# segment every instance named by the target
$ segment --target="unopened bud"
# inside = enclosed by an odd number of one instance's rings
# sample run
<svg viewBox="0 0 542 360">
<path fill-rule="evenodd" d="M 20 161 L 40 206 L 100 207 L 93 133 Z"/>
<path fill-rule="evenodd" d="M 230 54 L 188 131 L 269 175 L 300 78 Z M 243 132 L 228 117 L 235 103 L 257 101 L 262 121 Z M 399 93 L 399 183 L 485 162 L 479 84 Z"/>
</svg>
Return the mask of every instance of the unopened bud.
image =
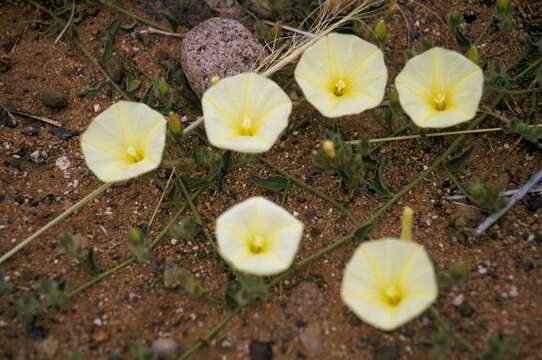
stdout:
<svg viewBox="0 0 542 360">
<path fill-rule="evenodd" d="M 412 236 L 413 218 L 414 213 L 413 209 L 407 206 L 403 209 L 402 224 L 401 234 L 400 238 L 403 240 L 412 240 Z"/>
<path fill-rule="evenodd" d="M 172 111 L 171 110 L 168 114 L 168 125 L 169 129 L 172 134 L 177 136 L 182 134 L 183 128 L 181 120 L 178 114 Z"/>
<path fill-rule="evenodd" d="M 448 16 L 448 20 L 449 26 L 453 29 L 454 29 L 460 24 L 461 18 L 461 14 L 459 11 L 455 10 L 454 10 L 450 12 Z"/>
<path fill-rule="evenodd" d="M 336 156 L 335 148 L 334 143 L 330 140 L 325 140 L 322 146 L 322 149 L 327 156 L 331 159 L 334 159 Z"/>
<path fill-rule="evenodd" d="M 142 244 L 143 242 L 143 236 L 140 230 L 135 228 L 133 228 L 129 230 L 129 236 L 132 243 L 132 244 L 137 245 Z"/>
<path fill-rule="evenodd" d="M 397 90 L 393 88 L 391 88 L 388 93 L 389 100 L 391 105 L 395 106 L 396 105 L 399 103 L 399 96 Z"/>
<path fill-rule="evenodd" d="M 497 0 L 497 10 L 503 13 L 508 12 L 510 4 L 510 0 Z"/>
<path fill-rule="evenodd" d="M 213 85 L 214 85 L 219 82 L 221 78 L 217 75 L 214 75 L 210 80 L 210 84 Z"/>
<path fill-rule="evenodd" d="M 165 79 L 161 79 L 158 85 L 158 88 L 160 95 L 164 97 L 169 95 L 169 86 L 166 80 Z"/>
<path fill-rule="evenodd" d="M 479 62 L 479 54 L 476 46 L 475 45 L 471 45 L 467 53 L 467 56 L 473 63 L 478 64 Z"/>
<path fill-rule="evenodd" d="M 382 43 L 383 42 L 384 42 L 386 35 L 386 25 L 384 20 L 382 19 L 380 19 L 375 26 L 375 35 L 377 40 Z"/>
</svg>

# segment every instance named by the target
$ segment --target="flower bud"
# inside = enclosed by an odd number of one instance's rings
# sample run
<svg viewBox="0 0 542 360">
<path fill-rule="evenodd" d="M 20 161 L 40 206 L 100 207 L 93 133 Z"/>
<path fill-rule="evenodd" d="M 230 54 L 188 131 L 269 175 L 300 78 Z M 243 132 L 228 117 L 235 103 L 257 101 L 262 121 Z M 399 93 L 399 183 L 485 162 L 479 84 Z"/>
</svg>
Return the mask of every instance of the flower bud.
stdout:
<svg viewBox="0 0 542 360">
<path fill-rule="evenodd" d="M 459 26 L 461 19 L 461 14 L 459 11 L 455 10 L 454 10 L 450 12 L 448 16 L 448 23 L 450 27 L 450 28 L 454 29 L 458 27 L 456 26 Z"/>
<path fill-rule="evenodd" d="M 497 0 L 497 9 L 499 12 L 506 13 L 508 12 L 510 4 L 510 0 Z"/>
<path fill-rule="evenodd" d="M 376 39 L 380 42 L 384 42 L 386 35 L 386 25 L 384 20 L 382 19 L 380 19 L 375 26 L 374 32 L 375 32 Z"/>
<path fill-rule="evenodd" d="M 325 140 L 322 146 L 322 149 L 325 154 L 331 159 L 334 159 L 336 156 L 335 148 L 334 143 L 330 140 Z"/>
<path fill-rule="evenodd" d="M 178 114 L 172 111 L 171 110 L 168 114 L 168 126 L 170 131 L 173 135 L 178 136 L 182 134 L 183 128 L 181 120 Z"/>
<path fill-rule="evenodd" d="M 471 45 L 467 53 L 467 56 L 473 63 L 478 64 L 479 62 L 479 54 L 476 46 L 475 45 Z"/>
<path fill-rule="evenodd" d="M 215 85 L 220 81 L 220 77 L 218 75 L 214 75 L 210 80 L 211 85 Z"/>
<path fill-rule="evenodd" d="M 166 80 L 165 79 L 161 79 L 158 85 L 158 88 L 160 96 L 164 97 L 168 96 L 170 91 L 169 86 Z"/>
<path fill-rule="evenodd" d="M 129 230 L 129 237 L 133 245 L 142 245 L 143 243 L 143 236 L 142 232 L 138 229 L 137 228 L 133 228 Z"/>
</svg>

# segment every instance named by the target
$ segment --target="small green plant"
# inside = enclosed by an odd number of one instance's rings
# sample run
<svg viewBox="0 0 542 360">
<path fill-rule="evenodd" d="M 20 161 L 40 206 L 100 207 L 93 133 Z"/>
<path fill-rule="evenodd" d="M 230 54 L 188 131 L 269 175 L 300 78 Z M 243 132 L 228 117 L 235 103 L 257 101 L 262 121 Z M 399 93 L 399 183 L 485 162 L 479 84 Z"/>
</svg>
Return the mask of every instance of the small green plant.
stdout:
<svg viewBox="0 0 542 360">
<path fill-rule="evenodd" d="M 201 227 L 193 216 L 191 216 L 184 219 L 178 224 L 171 227 L 170 232 L 171 235 L 178 239 L 193 240 L 201 231 Z"/>
<path fill-rule="evenodd" d="M 467 185 L 466 190 L 468 193 L 470 199 L 479 207 L 489 212 L 494 212 L 500 209 L 506 204 L 506 200 L 498 194 L 505 188 L 503 184 L 498 182 L 492 183 L 488 183 L 480 178 L 475 178 Z"/>
<path fill-rule="evenodd" d="M 90 247 L 88 250 L 84 250 L 78 242 L 70 235 L 66 233 L 61 233 L 57 238 L 61 243 L 64 249 L 68 255 L 73 257 L 77 259 L 81 265 L 82 265 L 90 272 L 92 276 L 96 276 L 101 272 L 97 264 L 96 255 L 96 251 L 94 247 Z"/>
<path fill-rule="evenodd" d="M 156 360 L 158 359 L 158 355 L 156 354 L 152 348 L 143 343 L 137 342 L 133 342 L 130 348 L 130 351 L 134 360 Z"/>
<path fill-rule="evenodd" d="M 231 309 L 235 309 L 239 307 L 244 306 L 254 301 L 265 298 L 268 294 L 268 288 L 262 277 L 237 273 L 236 279 L 232 280 L 227 284 L 225 292 L 225 302 Z"/>
<path fill-rule="evenodd" d="M 355 191 L 360 187 L 364 186 L 373 190 L 382 195 L 389 195 L 390 193 L 384 185 L 381 174 L 384 164 L 383 160 L 376 164 L 368 158 L 370 152 L 368 141 L 364 139 L 355 145 L 342 140 L 340 134 L 329 132 L 319 149 L 313 150 L 312 155 L 312 160 L 315 167 L 324 173 L 333 175 L 337 175 L 341 178 L 343 186 L 347 191 L 349 197 L 352 197 Z M 374 168 L 373 184 L 369 183 L 365 178 L 369 169 Z"/>
<path fill-rule="evenodd" d="M 49 279 L 45 279 L 41 284 L 41 290 L 45 296 L 47 300 L 47 306 L 59 306 L 63 304 L 66 300 L 66 295 L 65 291 L 67 286 L 67 282 L 65 281 L 57 282 Z"/>
<path fill-rule="evenodd" d="M 465 265 L 462 261 L 460 261 L 453 264 L 447 269 L 439 272 L 438 275 L 438 284 L 441 291 L 443 291 L 464 282 L 467 276 L 467 269 Z"/>
<path fill-rule="evenodd" d="M 129 232 L 129 237 L 128 241 L 129 247 L 138 262 L 143 262 L 149 260 L 151 255 L 149 243 L 148 238 L 148 225 L 144 225 L 140 228 L 132 228 Z"/>
</svg>

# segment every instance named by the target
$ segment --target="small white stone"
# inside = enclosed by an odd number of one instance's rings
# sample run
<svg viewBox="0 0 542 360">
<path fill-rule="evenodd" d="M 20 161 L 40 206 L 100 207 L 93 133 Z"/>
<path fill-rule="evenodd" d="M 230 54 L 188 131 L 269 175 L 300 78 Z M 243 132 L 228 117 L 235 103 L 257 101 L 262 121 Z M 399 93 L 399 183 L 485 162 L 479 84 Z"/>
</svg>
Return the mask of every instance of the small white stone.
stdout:
<svg viewBox="0 0 542 360">
<path fill-rule="evenodd" d="M 68 158 L 67 156 L 62 156 L 58 158 L 57 158 L 55 162 L 55 166 L 59 168 L 60 170 L 64 171 L 68 169 L 70 167 L 71 163 Z"/>
<path fill-rule="evenodd" d="M 176 245 L 178 241 L 177 239 L 173 238 L 172 238 L 170 242 L 172 246 L 173 245 Z"/>
<path fill-rule="evenodd" d="M 93 324 L 97 326 L 102 326 L 102 320 L 99 318 L 97 318 L 93 320 Z"/>
<path fill-rule="evenodd" d="M 101 107 L 100 104 L 94 104 L 93 106 L 93 110 L 96 114 L 97 113 L 101 111 Z"/>
<path fill-rule="evenodd" d="M 518 296 L 518 290 L 516 286 L 512 286 L 509 291 L 508 295 L 512 298 L 514 298 Z"/>
<path fill-rule="evenodd" d="M 459 306 L 463 304 L 464 300 L 464 296 L 463 294 L 459 294 L 452 300 L 452 304 L 455 306 Z"/>
</svg>

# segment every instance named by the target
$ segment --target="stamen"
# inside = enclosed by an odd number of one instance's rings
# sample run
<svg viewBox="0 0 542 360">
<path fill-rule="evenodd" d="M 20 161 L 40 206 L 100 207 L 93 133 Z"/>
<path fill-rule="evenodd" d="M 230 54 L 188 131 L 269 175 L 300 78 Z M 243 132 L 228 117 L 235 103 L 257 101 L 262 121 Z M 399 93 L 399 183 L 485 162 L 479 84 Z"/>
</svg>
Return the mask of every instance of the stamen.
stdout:
<svg viewBox="0 0 542 360">
<path fill-rule="evenodd" d="M 441 111 L 445 110 L 446 108 L 446 95 L 441 93 L 438 93 L 433 99 L 435 106 L 436 110 Z"/>
<path fill-rule="evenodd" d="M 251 136 L 254 134 L 253 123 L 251 119 L 247 116 L 245 116 L 242 121 L 241 128 L 241 135 L 247 136 Z"/>
<path fill-rule="evenodd" d="M 133 162 L 138 162 L 142 160 L 143 158 L 143 156 L 137 150 L 134 146 L 128 146 L 128 148 L 126 150 L 127 153 Z"/>
<path fill-rule="evenodd" d="M 387 301 L 390 305 L 394 306 L 398 305 L 401 301 L 401 295 L 396 286 L 389 286 L 385 291 L 385 296 Z"/>
<path fill-rule="evenodd" d="M 339 97 L 344 95 L 346 84 L 344 81 L 345 80 L 339 79 L 335 84 L 333 94 Z"/>
<path fill-rule="evenodd" d="M 265 244 L 265 240 L 263 236 L 259 235 L 255 235 L 251 240 L 249 246 L 251 252 L 255 254 L 259 254 L 263 249 Z"/>
</svg>

